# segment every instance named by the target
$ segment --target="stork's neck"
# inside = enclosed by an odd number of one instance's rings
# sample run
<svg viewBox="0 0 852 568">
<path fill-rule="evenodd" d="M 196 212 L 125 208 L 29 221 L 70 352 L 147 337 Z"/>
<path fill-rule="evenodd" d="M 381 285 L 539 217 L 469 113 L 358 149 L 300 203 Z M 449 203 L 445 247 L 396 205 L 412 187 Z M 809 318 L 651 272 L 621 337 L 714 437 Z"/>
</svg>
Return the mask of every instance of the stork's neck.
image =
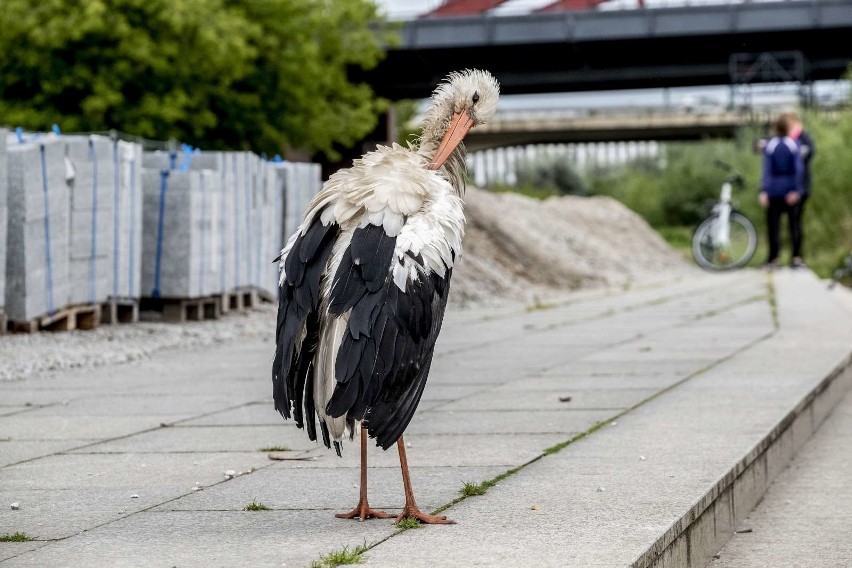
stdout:
<svg viewBox="0 0 852 568">
<path fill-rule="evenodd" d="M 441 169 L 446 172 L 445 176 L 459 195 L 463 195 L 465 190 L 466 170 L 466 151 L 463 143 L 460 143 L 450 155 L 443 165 Z M 440 143 L 440 136 L 439 138 L 427 139 L 422 140 L 418 149 L 418 154 L 423 155 L 430 163 L 434 157 Z"/>
</svg>

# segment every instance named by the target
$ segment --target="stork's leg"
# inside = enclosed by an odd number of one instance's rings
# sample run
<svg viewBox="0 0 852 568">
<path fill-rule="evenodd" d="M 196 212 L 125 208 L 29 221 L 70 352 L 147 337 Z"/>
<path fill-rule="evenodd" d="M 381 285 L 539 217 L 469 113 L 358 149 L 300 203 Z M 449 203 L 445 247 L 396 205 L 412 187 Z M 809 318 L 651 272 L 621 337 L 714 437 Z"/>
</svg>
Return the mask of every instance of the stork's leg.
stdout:
<svg viewBox="0 0 852 568">
<path fill-rule="evenodd" d="M 336 518 L 344 518 L 349 519 L 358 518 L 360 522 L 370 518 L 391 518 L 393 515 L 381 511 L 370 509 L 367 498 L 367 429 L 362 425 L 361 430 L 361 476 L 360 499 L 358 505 L 351 512 L 347 513 L 336 514 Z"/>
<path fill-rule="evenodd" d="M 417 505 L 414 497 L 409 474 L 404 441 L 401 435 L 397 443 L 403 480 L 406 502 L 405 506 L 395 522 L 398 523 L 409 517 L 415 518 L 422 523 L 429 524 L 455 524 L 454 520 L 448 520 L 446 516 L 438 516 L 428 515 L 420 511 Z"/>
</svg>

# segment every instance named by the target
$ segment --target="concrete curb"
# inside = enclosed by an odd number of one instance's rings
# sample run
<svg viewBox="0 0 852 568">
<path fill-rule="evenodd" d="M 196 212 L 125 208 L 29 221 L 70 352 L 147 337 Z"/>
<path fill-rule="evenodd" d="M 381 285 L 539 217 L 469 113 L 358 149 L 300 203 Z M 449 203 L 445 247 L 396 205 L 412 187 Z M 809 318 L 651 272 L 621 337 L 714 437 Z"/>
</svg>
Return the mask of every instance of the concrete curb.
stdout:
<svg viewBox="0 0 852 568">
<path fill-rule="evenodd" d="M 630 566 L 634 568 L 705 567 L 732 536 L 733 530 L 755 507 L 778 474 L 783 471 L 790 461 L 827 417 L 852 385 L 852 355 L 850 355 L 791 411 L 774 429 L 725 475 L 670 529 Z M 720 532 L 719 527 L 729 529 Z"/>
<path fill-rule="evenodd" d="M 777 425 L 725 474 L 668 530 L 630 566 L 634 568 L 706 567 L 732 536 L 736 529 L 759 502 L 778 474 L 786 468 L 792 459 L 816 431 L 852 386 L 852 345 L 850 350 L 833 369 L 806 394 L 798 404 L 779 421 Z"/>
</svg>

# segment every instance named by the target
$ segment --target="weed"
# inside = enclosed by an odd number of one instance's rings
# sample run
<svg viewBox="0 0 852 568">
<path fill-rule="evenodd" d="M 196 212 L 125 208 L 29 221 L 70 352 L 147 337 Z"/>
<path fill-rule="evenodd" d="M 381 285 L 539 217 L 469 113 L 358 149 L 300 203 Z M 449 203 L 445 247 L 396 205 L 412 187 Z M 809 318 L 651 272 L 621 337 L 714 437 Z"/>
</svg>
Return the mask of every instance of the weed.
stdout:
<svg viewBox="0 0 852 568">
<path fill-rule="evenodd" d="M 414 529 L 420 527 L 420 522 L 416 518 L 412 517 L 408 517 L 397 523 L 395 526 L 403 530 Z"/>
<path fill-rule="evenodd" d="M 256 502 L 256 500 L 254 500 L 245 506 L 244 511 L 257 511 L 270 510 L 269 507 L 261 503 Z"/>
<path fill-rule="evenodd" d="M 312 563 L 310 568 L 333 568 L 338 566 L 356 564 L 361 562 L 363 553 L 369 550 L 365 543 L 350 550 L 346 545 L 342 550 L 334 551 L 322 556 L 319 560 Z"/>
<path fill-rule="evenodd" d="M 22 532 L 17 532 L 13 533 L 8 533 L 0 535 L 0 542 L 24 542 L 31 541 L 35 540 L 35 537 L 32 537 Z"/>
<path fill-rule="evenodd" d="M 483 495 L 488 488 L 485 483 L 478 484 L 474 483 L 466 482 L 460 491 L 459 490 L 460 494 L 466 497 Z"/>
<path fill-rule="evenodd" d="M 283 452 L 290 451 L 289 448 L 282 446 L 272 445 L 274 446 L 269 446 L 261 448 L 259 451 L 262 452 Z"/>
</svg>

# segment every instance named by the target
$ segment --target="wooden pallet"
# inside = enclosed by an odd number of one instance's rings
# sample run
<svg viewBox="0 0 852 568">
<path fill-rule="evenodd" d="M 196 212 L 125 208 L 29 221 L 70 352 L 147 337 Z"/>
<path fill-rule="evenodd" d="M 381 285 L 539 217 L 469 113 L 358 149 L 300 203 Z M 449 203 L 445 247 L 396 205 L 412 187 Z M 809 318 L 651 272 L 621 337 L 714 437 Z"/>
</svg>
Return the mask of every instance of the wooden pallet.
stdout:
<svg viewBox="0 0 852 568">
<path fill-rule="evenodd" d="M 41 330 L 52 331 L 68 331 L 77 329 L 84 330 L 94 329 L 100 324 L 101 308 L 99 304 L 89 304 L 85 305 L 70 306 L 57 310 L 54 314 L 39 317 L 26 321 L 9 321 L 7 325 L 10 331 L 20 333 L 34 333 Z"/>
<path fill-rule="evenodd" d="M 198 321 L 213 319 L 218 319 L 221 315 L 221 300 L 219 296 L 211 296 L 207 297 L 187 299 L 169 298 L 142 298 L 139 305 L 140 315 L 145 320 L 158 319 L 162 321 L 175 322 Z M 158 313 L 159 317 L 152 318 L 147 315 L 153 313 Z"/>
<path fill-rule="evenodd" d="M 235 291 L 227 292 L 221 295 L 220 300 L 220 309 L 221 313 L 227 313 L 230 311 L 240 311 L 257 307 L 259 304 L 260 298 L 256 289 L 241 289 Z"/>
<path fill-rule="evenodd" d="M 130 323 L 135 323 L 139 321 L 139 302 L 137 299 L 123 298 L 112 298 L 101 305 L 101 323 L 107 324 Z"/>
</svg>

